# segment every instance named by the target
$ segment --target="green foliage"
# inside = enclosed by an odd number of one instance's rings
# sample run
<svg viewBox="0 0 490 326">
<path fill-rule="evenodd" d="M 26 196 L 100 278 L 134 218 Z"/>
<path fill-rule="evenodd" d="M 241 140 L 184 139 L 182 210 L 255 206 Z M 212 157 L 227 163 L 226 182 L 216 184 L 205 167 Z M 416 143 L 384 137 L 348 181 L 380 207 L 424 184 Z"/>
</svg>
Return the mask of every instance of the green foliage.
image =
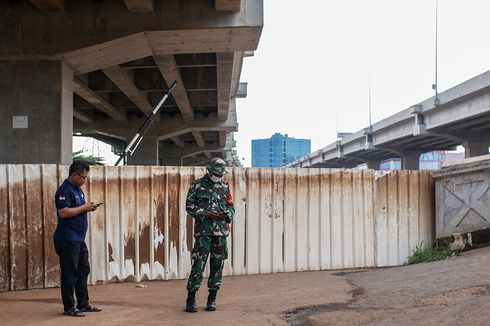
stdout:
<svg viewBox="0 0 490 326">
<path fill-rule="evenodd" d="M 86 162 L 90 165 L 105 165 L 104 158 L 90 155 L 82 155 L 83 151 L 82 150 L 73 153 L 73 160 L 82 160 Z"/>
<path fill-rule="evenodd" d="M 407 259 L 405 265 L 441 260 L 453 254 L 455 252 L 446 245 L 438 248 L 436 247 L 430 247 L 424 246 L 422 241 L 421 243 L 416 245 L 411 254 Z"/>
</svg>

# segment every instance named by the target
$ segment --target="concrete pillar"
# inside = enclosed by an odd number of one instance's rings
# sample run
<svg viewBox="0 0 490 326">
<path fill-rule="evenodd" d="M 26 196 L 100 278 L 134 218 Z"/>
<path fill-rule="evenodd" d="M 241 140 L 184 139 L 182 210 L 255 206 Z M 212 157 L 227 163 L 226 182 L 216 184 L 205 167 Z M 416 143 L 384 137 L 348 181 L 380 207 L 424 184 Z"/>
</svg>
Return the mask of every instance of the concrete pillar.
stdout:
<svg viewBox="0 0 490 326">
<path fill-rule="evenodd" d="M 379 170 L 380 168 L 380 163 L 382 162 L 374 160 L 368 160 L 370 161 L 366 161 L 367 168 L 370 169 Z"/>
<path fill-rule="evenodd" d="M 160 164 L 163 166 L 181 166 L 182 162 L 180 158 L 172 157 L 161 157 L 160 160 Z"/>
<path fill-rule="evenodd" d="M 401 169 L 404 170 L 419 170 L 420 153 L 418 152 L 406 152 L 402 154 L 401 161 Z"/>
<path fill-rule="evenodd" d="M 490 142 L 488 141 L 483 141 L 479 142 L 473 141 L 468 141 L 463 144 L 463 146 L 465 150 L 465 158 L 468 158 L 482 155 L 489 154 L 489 150 Z"/>
<path fill-rule="evenodd" d="M 158 141 L 155 136 L 145 136 L 139 144 L 137 148 L 132 156 L 128 156 L 127 161 L 127 165 L 138 165 L 155 166 L 159 165 L 159 160 Z M 131 137 L 127 139 L 132 139 Z"/>
<path fill-rule="evenodd" d="M 12 164 L 31 163 L 35 164 L 49 163 L 72 164 L 73 104 L 73 92 L 72 87 L 73 73 L 67 65 L 59 61 L 0 61 L 0 163 Z"/>
</svg>

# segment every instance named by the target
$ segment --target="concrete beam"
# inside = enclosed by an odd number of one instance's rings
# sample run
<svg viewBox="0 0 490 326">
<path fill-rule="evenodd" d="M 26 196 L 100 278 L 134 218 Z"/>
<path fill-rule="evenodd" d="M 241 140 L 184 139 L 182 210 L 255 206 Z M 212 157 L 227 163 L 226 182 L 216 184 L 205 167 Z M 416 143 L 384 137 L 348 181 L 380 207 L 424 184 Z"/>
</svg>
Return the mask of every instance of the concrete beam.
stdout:
<svg viewBox="0 0 490 326">
<path fill-rule="evenodd" d="M 154 0 L 124 0 L 126 6 L 130 12 L 135 12 L 144 13 L 153 12 L 154 10 Z"/>
<path fill-rule="evenodd" d="M 66 11 L 66 7 L 65 0 L 31 0 L 31 1 L 40 11 L 45 12 L 55 12 Z"/>
<path fill-rule="evenodd" d="M 226 142 L 227 135 L 225 131 L 220 131 L 219 134 L 219 142 L 220 146 L 224 146 Z"/>
<path fill-rule="evenodd" d="M 472 130 L 477 132 L 480 131 L 485 130 L 490 128 L 490 123 L 487 122 L 490 121 L 490 117 L 489 115 L 489 119 L 480 125 L 476 127 L 473 127 Z"/>
<path fill-rule="evenodd" d="M 81 109 L 74 108 L 73 110 L 73 114 L 74 118 L 86 123 L 93 123 L 94 121 L 94 119 L 89 115 L 80 110 Z"/>
<path fill-rule="evenodd" d="M 203 147 L 205 146 L 205 142 L 201 132 L 194 130 L 193 129 L 192 134 L 195 139 L 198 146 Z"/>
<path fill-rule="evenodd" d="M 198 116 L 193 120 L 189 122 L 184 121 L 180 116 L 176 117 L 163 119 L 154 122 L 148 130 L 146 135 L 151 135 L 156 137 L 160 140 L 168 139 L 194 131 L 217 131 L 230 132 L 237 131 L 238 127 L 236 113 L 234 111 L 229 117 L 227 121 L 218 121 L 216 114 L 210 114 L 208 117 Z M 128 140 L 133 137 L 138 129 L 145 121 L 145 117 L 140 118 L 130 117 L 125 124 L 114 124 L 114 122 L 108 119 L 102 120 L 97 120 L 91 124 L 83 123 L 78 121 L 74 121 L 74 131 L 86 134 L 97 132 L 104 134 L 109 133 Z"/>
<path fill-rule="evenodd" d="M 218 119 L 222 121 L 227 119 L 229 108 L 231 93 L 232 78 L 234 57 L 234 53 L 230 52 L 226 53 L 217 53 L 217 76 L 218 92 L 217 90 L 218 98 Z"/>
<path fill-rule="evenodd" d="M 487 122 L 490 121 L 490 115 L 488 116 L 484 116 L 476 119 L 472 119 L 469 121 L 463 121 L 460 123 L 447 127 L 446 130 L 451 131 L 466 130 L 464 129 L 469 128 L 475 125 L 483 124 L 488 125 Z"/>
<path fill-rule="evenodd" d="M 231 91 L 231 96 L 234 97 L 239 97 L 238 95 L 240 86 L 240 79 L 242 68 L 244 56 L 244 51 L 237 51 L 234 53 L 233 64 L 232 76 Z M 240 97 L 245 97 L 246 97 L 247 85 L 245 82 L 245 94 L 243 94 L 243 89 Z"/>
<path fill-rule="evenodd" d="M 62 59 L 71 67 L 76 75 L 82 74 L 150 56 L 170 55 L 177 54 L 219 52 L 234 50 L 241 51 L 257 48 L 262 28 L 258 27 L 236 27 L 230 28 L 195 30 L 155 31 L 133 34 L 95 45 L 91 45 L 83 48 L 60 53 L 52 56 L 53 59 Z M 25 58 L 26 54 L 9 54 L 7 59 L 20 59 Z M 0 59 L 5 58 L 0 54 Z"/>
<path fill-rule="evenodd" d="M 179 136 L 174 136 L 176 137 L 171 137 L 171 140 L 179 147 L 184 147 L 185 144 L 184 143 L 182 140 Z"/>
<path fill-rule="evenodd" d="M 73 91 L 80 96 L 90 103 L 113 119 L 117 121 L 126 121 L 126 116 L 120 112 L 114 107 L 109 103 L 92 90 L 86 85 L 81 81 L 78 78 L 74 77 L 73 82 Z"/>
<path fill-rule="evenodd" d="M 236 124 L 235 126 L 231 125 L 224 125 L 222 126 L 217 127 L 207 126 L 203 126 L 189 127 L 182 129 L 175 129 L 159 136 L 159 140 L 171 139 L 171 138 L 185 134 L 190 132 L 201 131 L 216 131 L 217 128 L 219 130 L 217 131 L 223 130 L 226 132 L 232 132 L 237 131 Z"/>
<path fill-rule="evenodd" d="M 204 148 L 196 145 L 192 145 L 183 147 L 177 147 L 173 145 L 169 144 L 161 144 L 159 149 L 160 151 L 160 157 L 164 165 L 190 165 L 193 163 L 188 161 L 193 157 L 197 155 L 208 155 L 205 153 L 220 153 L 223 157 L 223 158 L 227 157 L 227 152 L 231 153 L 233 142 L 230 137 L 230 142 L 227 142 L 224 147 L 219 146 L 219 144 L 206 144 Z"/>
<path fill-rule="evenodd" d="M 192 120 L 194 117 L 194 112 L 189 100 L 185 87 L 181 77 L 179 68 L 177 66 L 173 55 L 155 55 L 154 59 L 157 64 L 162 75 L 167 85 L 171 85 L 175 80 L 177 83 L 176 87 L 173 92 L 172 95 L 179 109 L 184 120 Z"/>
<path fill-rule="evenodd" d="M 159 140 L 169 139 L 169 138 L 185 134 L 189 132 L 204 131 L 211 131 L 226 132 L 224 133 L 237 131 L 238 127 L 236 120 L 236 111 L 234 114 L 230 114 L 227 121 L 218 121 L 211 119 L 196 119 L 189 123 L 184 126 L 175 125 L 169 128 L 165 128 L 159 129 L 167 131 L 164 133 L 159 135 Z"/>
<path fill-rule="evenodd" d="M 123 69 L 118 65 L 114 65 L 116 66 L 109 67 L 102 70 L 113 82 L 142 112 L 148 115 L 153 111 L 153 106 L 149 102 L 146 95 L 143 94 L 135 85 L 127 70 Z"/>
<path fill-rule="evenodd" d="M 215 6 L 216 10 L 221 11 L 240 11 L 241 7 L 241 0 L 215 0 Z"/>
</svg>

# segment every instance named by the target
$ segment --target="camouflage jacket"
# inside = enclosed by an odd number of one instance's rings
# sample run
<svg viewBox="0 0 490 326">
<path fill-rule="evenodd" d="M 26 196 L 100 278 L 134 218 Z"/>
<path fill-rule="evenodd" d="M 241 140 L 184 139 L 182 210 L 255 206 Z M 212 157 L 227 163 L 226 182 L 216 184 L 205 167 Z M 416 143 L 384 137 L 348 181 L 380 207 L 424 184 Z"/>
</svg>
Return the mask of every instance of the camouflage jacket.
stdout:
<svg viewBox="0 0 490 326">
<path fill-rule="evenodd" d="M 186 203 L 186 210 L 195 219 L 194 232 L 194 236 L 228 236 L 231 222 L 235 212 L 230 191 L 229 186 L 222 181 L 215 183 L 207 175 L 193 182 L 188 191 Z M 227 214 L 228 218 L 219 220 L 212 219 L 206 216 L 209 211 Z"/>
</svg>

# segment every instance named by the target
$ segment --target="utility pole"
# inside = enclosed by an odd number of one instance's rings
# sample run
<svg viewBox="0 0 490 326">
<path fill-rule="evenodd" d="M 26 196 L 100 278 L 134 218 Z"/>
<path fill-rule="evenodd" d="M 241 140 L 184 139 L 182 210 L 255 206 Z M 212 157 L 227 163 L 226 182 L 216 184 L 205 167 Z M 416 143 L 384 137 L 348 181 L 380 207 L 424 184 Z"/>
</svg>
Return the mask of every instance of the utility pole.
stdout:
<svg viewBox="0 0 490 326">
<path fill-rule="evenodd" d="M 436 0 L 435 7 L 435 81 L 433 85 L 432 84 L 432 88 L 435 92 L 434 105 L 436 106 L 440 105 L 440 101 L 438 95 L 438 43 L 438 0 Z"/>
</svg>

